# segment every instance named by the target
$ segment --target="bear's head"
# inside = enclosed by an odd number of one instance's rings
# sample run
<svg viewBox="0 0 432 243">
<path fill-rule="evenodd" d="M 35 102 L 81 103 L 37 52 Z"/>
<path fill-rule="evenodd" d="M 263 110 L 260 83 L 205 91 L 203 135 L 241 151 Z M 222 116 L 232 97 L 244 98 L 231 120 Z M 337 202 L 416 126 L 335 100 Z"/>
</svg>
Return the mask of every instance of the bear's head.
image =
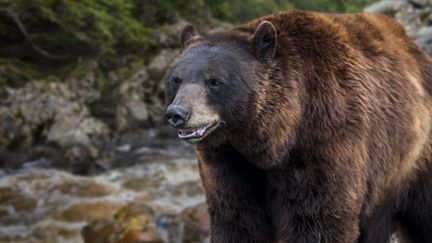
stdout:
<svg viewBox="0 0 432 243">
<path fill-rule="evenodd" d="M 184 28 L 181 35 L 182 54 L 179 60 L 168 74 L 166 78 L 166 102 L 167 106 L 166 115 L 169 123 L 177 129 L 178 137 L 188 142 L 194 143 L 210 139 L 214 141 L 220 142 L 238 134 L 242 130 L 249 128 L 252 122 L 251 112 L 255 104 L 251 105 L 255 100 L 255 94 L 259 82 L 265 75 L 266 67 L 263 63 L 272 58 L 275 54 L 277 43 L 276 29 L 269 21 L 264 21 L 258 27 L 253 35 L 238 32 L 230 31 L 203 37 L 198 35 L 195 27 L 189 25 Z"/>
</svg>

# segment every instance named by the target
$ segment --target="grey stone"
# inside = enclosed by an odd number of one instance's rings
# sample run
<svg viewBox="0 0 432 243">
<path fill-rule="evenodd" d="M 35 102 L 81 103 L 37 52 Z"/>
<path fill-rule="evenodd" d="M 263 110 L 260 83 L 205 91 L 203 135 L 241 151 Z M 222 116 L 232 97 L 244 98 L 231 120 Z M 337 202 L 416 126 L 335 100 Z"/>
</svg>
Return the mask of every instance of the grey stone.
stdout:
<svg viewBox="0 0 432 243">
<path fill-rule="evenodd" d="M 175 48 L 179 48 L 180 46 L 180 41 L 179 36 L 182 30 L 185 26 L 189 24 L 188 22 L 180 18 L 177 22 L 171 25 L 166 25 L 162 27 L 156 32 L 155 37 L 155 41 L 158 45 L 162 47 Z"/>
<path fill-rule="evenodd" d="M 155 57 L 149 65 L 148 67 L 148 71 L 151 77 L 152 78 L 156 79 L 160 79 L 171 66 L 176 59 L 180 56 L 180 50 L 178 49 L 164 49 Z"/>
<path fill-rule="evenodd" d="M 32 142 L 32 134 L 29 126 L 24 123 L 22 119 L 13 114 L 8 108 L 4 107 L 0 107 L 0 151 L 4 149 L 8 146 L 14 143 L 22 147 L 30 146 Z"/>
<path fill-rule="evenodd" d="M 68 86 L 71 91 L 72 89 L 75 93 L 79 94 L 77 98 L 81 103 L 88 104 L 94 102 L 100 98 L 100 91 L 95 87 L 97 82 L 99 67 L 96 62 L 90 62 L 86 63 L 82 63 L 80 68 L 78 68 L 80 74 L 72 74 L 64 81 Z"/>
<path fill-rule="evenodd" d="M 412 2 L 421 6 L 423 6 L 432 5 L 432 0 L 413 0 L 409 1 Z"/>
<path fill-rule="evenodd" d="M 407 6 L 406 2 L 402 0 L 385 0 L 373 4 L 365 8 L 364 12 L 385 14 L 390 16 L 394 16 L 396 12 L 403 8 Z"/>
<path fill-rule="evenodd" d="M 109 130 L 104 123 L 91 117 L 91 115 L 87 107 L 76 99 L 77 95 L 65 84 L 58 82 L 32 81 L 22 88 L 14 91 L 6 100 L 6 104 L 11 113 L 18 117 L 21 117 L 24 123 L 28 125 L 34 131 L 39 129 L 43 129 L 42 134 L 46 141 L 56 143 L 62 146 L 69 144 L 82 144 L 89 145 L 93 143 L 96 138 L 107 136 Z"/>
<path fill-rule="evenodd" d="M 145 102 L 145 84 L 148 83 L 148 76 L 146 68 L 142 67 L 133 75 L 128 79 L 122 82 L 119 86 L 115 92 L 117 101 L 116 114 L 116 129 L 120 131 L 124 131 L 130 129 L 132 129 L 143 124 L 148 123 L 149 118 L 149 114 L 147 106 Z"/>
<path fill-rule="evenodd" d="M 428 27 L 425 27 L 421 28 L 419 32 L 417 34 L 416 43 L 423 49 L 427 52 L 432 55 L 432 26 Z"/>
</svg>

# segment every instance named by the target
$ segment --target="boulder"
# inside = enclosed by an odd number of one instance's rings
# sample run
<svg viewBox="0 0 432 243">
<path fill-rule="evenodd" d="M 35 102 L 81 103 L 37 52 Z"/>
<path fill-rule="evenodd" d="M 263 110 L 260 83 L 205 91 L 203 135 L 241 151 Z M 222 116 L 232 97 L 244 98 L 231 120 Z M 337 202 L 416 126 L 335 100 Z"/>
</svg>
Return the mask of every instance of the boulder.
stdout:
<svg viewBox="0 0 432 243">
<path fill-rule="evenodd" d="M 16 115 L 9 109 L 5 107 L 0 107 L 0 153 L 8 148 L 11 149 L 10 147 L 15 145 L 17 148 L 12 149 L 26 148 L 32 144 L 32 135 L 30 127 L 24 122 L 22 118 Z"/>
<path fill-rule="evenodd" d="M 10 112 L 16 116 L 22 118 L 24 123 L 28 124 L 33 132 L 34 139 L 42 139 L 43 141 L 50 142 L 63 146 L 70 144 L 84 144 L 89 146 L 97 141 L 94 140 L 102 139 L 108 135 L 109 129 L 104 123 L 92 117 L 87 107 L 76 100 L 77 95 L 64 84 L 59 82 L 54 82 L 32 81 L 22 88 L 16 90 L 10 94 L 5 103 Z"/>
<path fill-rule="evenodd" d="M 101 200 L 100 201 L 90 202 L 84 202 L 73 204 L 61 210 L 54 215 L 54 218 L 61 221 L 70 222 L 90 222 L 97 219 L 110 219 L 121 206 L 120 204 L 109 201 Z"/>
<path fill-rule="evenodd" d="M 208 208 L 206 203 L 201 203 L 196 205 L 189 207 L 183 210 L 177 217 L 178 220 L 185 223 L 184 236 L 184 242 L 204 242 L 208 238 L 210 231 L 210 217 L 207 210 Z"/>
<path fill-rule="evenodd" d="M 145 67 L 140 67 L 131 77 L 120 83 L 118 87 L 115 92 L 115 98 L 117 99 L 116 116 L 116 130 L 121 132 L 138 127 L 142 125 L 148 125 L 149 117 L 148 104 L 145 102 L 146 94 L 145 90 L 146 86 L 151 86 L 148 82 L 148 75 L 147 71 Z"/>
<path fill-rule="evenodd" d="M 129 77 L 119 83 L 114 96 L 117 101 L 116 112 L 116 131 L 123 132 L 142 127 L 147 127 L 162 122 L 163 118 L 164 100 L 164 83 L 163 78 L 165 74 L 175 60 L 180 54 L 179 49 L 164 49 L 152 59 L 148 66 L 141 66 Z"/>
<path fill-rule="evenodd" d="M 101 96 L 100 89 L 98 89 L 98 80 L 102 75 L 97 62 L 95 61 L 89 61 L 80 63 L 75 67 L 73 71 L 69 73 L 65 79 L 64 83 L 66 83 L 69 89 L 73 91 L 78 94 L 77 99 L 80 103 L 85 104 L 90 104 L 96 102 Z"/>
<path fill-rule="evenodd" d="M 418 32 L 416 38 L 416 43 L 420 46 L 422 46 L 425 51 L 432 54 L 432 26 L 427 26 L 429 27 L 422 27 Z"/>
<path fill-rule="evenodd" d="M 179 19 L 173 24 L 171 24 L 165 25 L 159 28 L 155 35 L 155 42 L 159 45 L 164 48 L 179 48 L 180 46 L 179 34 L 185 26 L 189 24 L 188 22 L 183 19 Z"/>
<path fill-rule="evenodd" d="M 15 212 L 22 212 L 29 213 L 33 212 L 36 208 L 37 206 L 37 202 L 35 198 L 28 194 L 24 192 L 22 192 L 15 188 L 11 188 L 1 187 L 0 190 L 0 205 L 3 209 L 7 206 L 8 206 L 12 207 Z"/>
<path fill-rule="evenodd" d="M 403 8 L 407 7 L 409 5 L 406 1 L 402 0 L 384 0 L 375 3 L 365 8 L 364 12 L 374 13 L 378 13 L 393 16 L 399 11 Z"/>
<path fill-rule="evenodd" d="M 154 213 L 152 209 L 143 204 L 130 204 L 121 208 L 117 211 L 112 219 L 106 220 L 95 220 L 83 228 L 82 233 L 85 243 L 96 243 L 100 242 L 113 243 L 162 243 L 164 242 L 158 232 L 155 224 Z"/>
</svg>

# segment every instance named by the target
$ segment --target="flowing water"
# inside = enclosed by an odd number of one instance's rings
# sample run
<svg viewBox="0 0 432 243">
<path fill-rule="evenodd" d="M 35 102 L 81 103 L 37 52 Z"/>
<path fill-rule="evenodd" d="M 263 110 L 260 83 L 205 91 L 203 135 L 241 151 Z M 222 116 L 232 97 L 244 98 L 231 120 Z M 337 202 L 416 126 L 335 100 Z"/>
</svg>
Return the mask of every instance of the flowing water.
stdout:
<svg viewBox="0 0 432 243">
<path fill-rule="evenodd" d="M 172 148 L 159 148 L 158 156 L 154 155 L 156 148 L 143 147 L 134 151 L 146 157 L 146 161 L 129 167 L 114 169 L 95 176 L 78 176 L 65 171 L 54 169 L 44 166 L 28 166 L 8 174 L 0 171 L 0 242 L 82 242 L 81 229 L 89 222 L 94 219 L 111 217 L 119 208 L 132 202 L 144 202 L 159 213 L 177 213 L 187 207 L 204 201 L 204 196 L 197 169 L 196 161 L 192 153 L 185 153 L 183 149 L 177 152 Z M 161 235 L 167 235 L 166 229 L 159 227 Z M 153 154 L 151 157 L 144 155 L 148 152 Z"/>
</svg>

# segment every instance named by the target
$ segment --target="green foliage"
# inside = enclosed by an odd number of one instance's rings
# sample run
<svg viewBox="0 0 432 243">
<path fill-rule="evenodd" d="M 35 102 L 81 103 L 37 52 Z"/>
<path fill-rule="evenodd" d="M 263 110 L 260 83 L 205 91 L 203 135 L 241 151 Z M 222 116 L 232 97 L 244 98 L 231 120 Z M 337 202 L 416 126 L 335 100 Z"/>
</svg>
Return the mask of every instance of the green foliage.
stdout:
<svg viewBox="0 0 432 243">
<path fill-rule="evenodd" d="M 132 54 L 144 56 L 155 48 L 157 44 L 152 42 L 152 33 L 165 23 L 173 23 L 181 16 L 191 22 L 198 24 L 205 25 L 212 16 L 221 20 L 237 23 L 244 22 L 273 12 L 295 8 L 319 11 L 338 12 L 348 12 L 359 11 L 374 0 L 206 0 L 63 0 L 0 0 L 0 45 L 4 48 L 0 49 L 0 56 L 17 58 L 31 62 L 36 63 L 48 56 L 64 56 L 71 60 L 83 57 L 96 57 L 102 62 L 111 63 L 116 56 Z"/>
<path fill-rule="evenodd" d="M 260 16 L 267 15 L 274 12 L 282 10 L 292 9 L 293 6 L 290 1 L 266 0 L 243 0 L 245 1 L 235 0 L 231 1 L 225 0 L 207 0 L 208 3 L 211 8 L 212 12 L 215 17 L 225 21 L 234 22 L 244 22 L 255 18 Z"/>
<path fill-rule="evenodd" d="M 237 24 L 281 10 L 294 9 L 333 12 L 350 12 L 361 11 L 364 6 L 370 4 L 374 0 L 174 0 L 0 0 L 0 84 L 0 90 L 5 83 L 9 86 L 20 86 L 29 80 L 43 76 L 58 75 L 61 69 L 62 76 L 73 75 L 78 63 L 87 63 L 79 60 L 86 59 L 95 60 L 102 73 L 108 73 L 112 70 L 125 66 L 124 61 L 130 57 L 147 61 L 161 48 L 155 42 L 154 34 L 164 30 L 164 25 L 175 23 L 179 18 L 183 18 L 199 27 L 205 27 L 215 23 L 212 18 Z"/>
<path fill-rule="evenodd" d="M 326 12 L 361 12 L 364 7 L 374 2 L 376 0 L 243 0 L 207 0 L 214 16 L 222 20 L 239 23 L 243 22 L 278 11 L 291 9 L 295 9 Z"/>
<path fill-rule="evenodd" d="M 2 0 L 1 7 L 9 10 L 17 15 L 28 33 L 28 37 L 34 44 L 47 52 L 70 57 L 95 56 L 103 57 L 123 52 L 134 52 L 139 51 L 143 53 L 151 46 L 151 30 L 143 26 L 133 16 L 133 10 L 135 6 L 135 0 L 31 0 L 13 0 L 8 1 Z M 0 32 L 0 35 L 4 35 L 18 30 L 19 23 L 11 23 L 12 18 L 3 11 L 3 19 L 10 18 L 8 33 Z M 29 40 L 23 40 L 24 33 L 16 35 L 17 43 L 27 45 L 26 49 L 20 48 L 24 52 L 32 53 L 28 45 Z M 15 42 L 10 42 L 12 49 Z M 19 52 L 14 55 L 25 55 Z"/>
<path fill-rule="evenodd" d="M 32 79 L 40 76 L 40 74 L 29 65 L 21 61 L 14 59 L 6 59 L 0 58 L 0 88 L 4 85 L 11 87 L 19 87 Z M 0 93 L 4 91 L 0 89 Z"/>
<path fill-rule="evenodd" d="M 210 17 L 211 13 L 208 5 L 206 0 L 175 0 L 177 1 L 169 0 L 136 0 L 135 16 L 146 26 L 156 27 L 167 23 L 173 23 L 178 20 L 179 16 L 195 24 L 204 24 Z"/>
<path fill-rule="evenodd" d="M 348 12 L 361 12 L 364 7 L 376 1 L 377 0 L 290 0 L 297 9 L 316 11 L 325 12 L 341 12 L 339 13 Z"/>
</svg>

